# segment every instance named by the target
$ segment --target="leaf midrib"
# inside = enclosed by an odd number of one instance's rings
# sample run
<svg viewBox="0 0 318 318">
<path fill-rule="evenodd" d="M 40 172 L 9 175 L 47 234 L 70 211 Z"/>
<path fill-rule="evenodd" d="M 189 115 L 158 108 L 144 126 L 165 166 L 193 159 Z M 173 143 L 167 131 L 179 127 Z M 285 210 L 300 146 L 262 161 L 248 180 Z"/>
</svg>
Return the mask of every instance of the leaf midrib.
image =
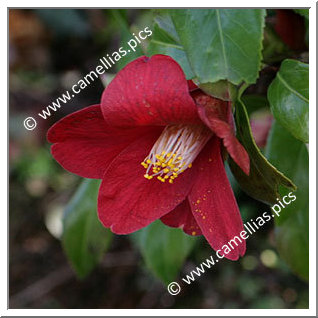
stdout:
<svg viewBox="0 0 318 318">
<path fill-rule="evenodd" d="M 298 92 L 288 84 L 288 83 L 282 76 L 278 71 L 277 76 L 277 77 L 288 90 L 294 94 L 307 103 L 309 103 L 309 100 L 304 96 Z"/>
<path fill-rule="evenodd" d="M 216 11 L 217 20 L 217 24 L 220 38 L 221 44 L 223 55 L 224 62 L 226 71 L 227 74 L 228 72 L 228 66 L 226 54 L 225 50 L 224 39 L 222 30 L 220 16 L 218 8 Z"/>
</svg>

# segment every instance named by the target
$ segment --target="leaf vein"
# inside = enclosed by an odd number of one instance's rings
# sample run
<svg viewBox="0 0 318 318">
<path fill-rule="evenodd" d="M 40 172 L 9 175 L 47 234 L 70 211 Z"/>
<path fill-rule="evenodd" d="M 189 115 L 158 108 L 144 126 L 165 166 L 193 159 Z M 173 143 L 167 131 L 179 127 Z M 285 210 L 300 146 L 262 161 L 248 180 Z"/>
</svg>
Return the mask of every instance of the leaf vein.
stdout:
<svg viewBox="0 0 318 318">
<path fill-rule="evenodd" d="M 309 103 L 309 100 L 304 96 L 298 92 L 288 84 L 288 83 L 282 76 L 278 71 L 277 76 L 277 77 L 288 90 L 297 96 L 304 101 L 308 103 Z"/>
<path fill-rule="evenodd" d="M 221 26 L 220 16 L 219 11 L 220 10 L 216 9 L 217 22 L 218 30 L 220 35 L 220 39 L 223 53 L 224 62 L 227 75 L 228 77 L 228 66 L 226 54 L 224 42 L 223 34 Z"/>
</svg>

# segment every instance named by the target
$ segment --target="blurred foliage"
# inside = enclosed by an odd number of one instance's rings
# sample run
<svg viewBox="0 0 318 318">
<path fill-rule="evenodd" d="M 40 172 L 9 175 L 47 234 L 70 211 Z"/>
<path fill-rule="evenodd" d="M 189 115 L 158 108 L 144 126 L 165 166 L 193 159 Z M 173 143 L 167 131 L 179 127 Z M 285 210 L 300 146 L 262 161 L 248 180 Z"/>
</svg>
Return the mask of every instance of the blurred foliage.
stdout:
<svg viewBox="0 0 318 318">
<path fill-rule="evenodd" d="M 167 284 L 176 279 L 187 256 L 195 246 L 196 238 L 184 234 L 181 229 L 175 229 L 167 227 L 159 220 L 131 235 L 144 258 L 148 268 L 163 281 Z"/>
<path fill-rule="evenodd" d="M 277 246 L 282 256 L 295 272 L 307 281 L 309 277 L 309 184 L 309 164 L 308 151 L 306 145 L 296 139 L 286 130 L 276 122 L 272 126 L 266 150 L 267 155 L 270 161 L 281 168 L 286 175 L 293 179 L 297 187 L 297 191 L 294 193 L 297 198 L 293 204 L 285 207 L 280 217 L 275 220 L 277 225 L 276 230 L 276 236 Z M 288 189 L 281 189 L 282 194 L 287 195 L 289 191 Z"/>
<path fill-rule="evenodd" d="M 73 9 L 49 9 L 51 10 L 43 9 L 38 9 L 36 12 L 39 17 L 43 20 L 49 29 L 56 33 L 57 36 L 67 37 L 70 36 L 86 37 L 89 35 L 91 26 L 87 20 L 86 13 L 85 11 Z"/>
<path fill-rule="evenodd" d="M 80 186 L 72 199 L 66 207 L 63 220 L 64 222 L 64 228 L 62 242 L 65 251 L 71 263 L 79 277 L 82 278 L 86 277 L 102 258 L 110 242 L 111 236 L 110 230 L 104 228 L 97 217 L 97 206 L 96 208 L 97 197 L 100 181 L 98 180 L 84 180 Z"/>
<path fill-rule="evenodd" d="M 130 30 L 130 26 L 128 25 L 127 16 L 127 11 L 125 10 L 112 10 L 111 13 L 113 19 L 115 23 L 119 24 L 120 28 L 119 27 L 120 33 L 120 38 L 122 43 L 126 42 L 127 43 L 132 37 L 131 31 Z M 135 52 L 131 52 L 126 56 L 122 58 L 117 62 L 116 67 L 118 71 L 124 67 L 127 64 L 143 54 L 143 52 L 140 46 L 137 46 Z"/>
</svg>

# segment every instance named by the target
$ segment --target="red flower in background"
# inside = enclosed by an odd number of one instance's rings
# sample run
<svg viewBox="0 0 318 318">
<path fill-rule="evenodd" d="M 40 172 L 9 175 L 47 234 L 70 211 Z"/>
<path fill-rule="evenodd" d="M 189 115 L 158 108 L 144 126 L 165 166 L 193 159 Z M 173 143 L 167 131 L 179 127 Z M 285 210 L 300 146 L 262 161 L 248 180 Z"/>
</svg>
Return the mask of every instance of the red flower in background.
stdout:
<svg viewBox="0 0 318 318">
<path fill-rule="evenodd" d="M 296 13 L 292 10 L 284 9 L 276 9 L 276 18 L 275 29 L 277 33 L 284 42 L 293 50 L 300 51 L 306 48 L 306 45 L 304 40 L 306 32 L 305 23 L 304 17 Z"/>
<path fill-rule="evenodd" d="M 126 234 L 139 230 L 159 218 L 165 224 L 172 227 L 181 227 L 185 233 L 192 235 L 204 235 L 214 250 L 218 250 L 236 235 L 243 231 L 243 225 L 236 201 L 225 172 L 222 154 L 223 145 L 229 154 L 245 173 L 249 174 L 249 156 L 234 136 L 230 103 L 213 98 L 205 94 L 191 82 L 187 83 L 182 69 L 172 58 L 162 55 L 156 55 L 150 58 L 141 57 L 127 65 L 114 79 L 104 91 L 100 105 L 91 106 L 67 116 L 51 127 L 48 133 L 48 140 L 53 143 L 52 152 L 55 159 L 66 169 L 83 177 L 102 179 L 98 200 L 98 216 L 103 225 L 118 234 Z M 234 260 L 245 253 L 245 240 L 224 257 Z"/>
</svg>

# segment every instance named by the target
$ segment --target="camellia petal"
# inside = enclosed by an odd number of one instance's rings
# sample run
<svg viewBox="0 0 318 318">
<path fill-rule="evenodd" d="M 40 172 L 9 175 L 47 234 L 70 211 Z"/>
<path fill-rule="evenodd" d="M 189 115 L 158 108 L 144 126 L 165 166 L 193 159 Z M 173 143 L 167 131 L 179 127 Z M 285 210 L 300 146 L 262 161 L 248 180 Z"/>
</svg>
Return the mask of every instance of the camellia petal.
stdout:
<svg viewBox="0 0 318 318">
<path fill-rule="evenodd" d="M 188 199 L 185 199 L 182 203 L 178 205 L 175 209 L 162 217 L 161 216 L 161 220 L 165 225 L 176 228 L 182 228 L 183 231 L 188 234 L 193 236 L 198 235 L 202 235 L 202 233 L 195 219 L 194 219 Z"/>
<path fill-rule="evenodd" d="M 120 71 L 104 91 L 101 103 L 102 112 L 107 123 L 123 127 L 124 126 L 157 125 L 197 123 L 200 122 L 197 112 L 195 103 L 189 94 L 187 81 L 183 72 L 179 65 L 170 57 L 163 55 L 156 55 L 150 58 L 143 56 L 130 63 Z"/>
<path fill-rule="evenodd" d="M 144 169 L 140 164 L 148 153 L 158 136 L 149 134 L 144 137 L 134 142 L 117 156 L 105 172 L 99 193 L 98 202 L 98 212 L 99 218 L 105 227 L 110 228 L 115 234 L 127 234 L 133 232 L 142 228 L 171 211 L 183 201 L 191 189 L 193 181 L 193 174 L 192 169 L 188 169 L 183 173 L 171 184 L 167 182 L 163 183 L 156 179 L 150 180 L 144 178 Z"/>
<path fill-rule="evenodd" d="M 248 154 L 244 148 L 234 135 L 234 131 L 231 125 L 232 120 L 231 107 L 229 103 L 212 97 L 205 94 L 201 92 L 194 92 L 192 95 L 195 100 L 197 106 L 199 115 L 202 120 L 217 136 L 223 140 L 223 143 L 227 150 L 229 154 L 232 158 L 247 175 L 249 174 L 250 166 L 250 162 Z"/>
<path fill-rule="evenodd" d="M 136 139 L 152 130 L 150 127 L 137 127 L 129 129 L 128 131 L 124 129 L 120 130 L 107 126 L 102 115 L 101 110 L 99 105 L 93 105 L 71 114 L 65 117 L 52 126 L 49 130 L 47 135 L 48 141 L 54 143 L 51 149 L 53 157 L 66 169 L 83 177 L 101 179 L 106 169 L 110 163 L 116 156 L 120 152 L 132 142 Z"/>
<path fill-rule="evenodd" d="M 238 236 L 244 230 L 237 204 L 225 172 L 221 151 L 221 140 L 231 156 L 245 173 L 249 174 L 249 158 L 247 152 L 235 137 L 233 120 L 230 104 L 206 95 L 191 81 L 187 81 L 181 68 L 172 58 L 162 55 L 156 55 L 150 58 L 143 56 L 128 64 L 114 79 L 104 91 L 101 104 L 88 107 L 65 117 L 53 126 L 48 133 L 48 140 L 53 143 L 52 150 L 53 157 L 66 169 L 84 177 L 102 179 L 98 199 L 98 216 L 103 225 L 117 234 L 128 234 L 138 230 L 159 219 L 168 226 L 182 228 L 185 233 L 192 235 L 204 235 L 209 243 L 219 254 L 233 260 L 245 254 L 245 241 Z M 229 244 L 236 244 L 229 250 Z"/>
<path fill-rule="evenodd" d="M 246 246 L 245 240 L 240 237 L 240 233 L 244 230 L 242 221 L 238 207 L 232 190 L 225 171 L 220 148 L 220 139 L 214 136 L 200 155 L 195 163 L 197 172 L 195 182 L 189 196 L 189 200 L 192 212 L 203 234 L 214 250 L 218 251 L 219 255 L 224 255 L 227 259 L 235 260 L 244 255 Z M 232 249 L 229 244 L 233 247 Z"/>
</svg>

